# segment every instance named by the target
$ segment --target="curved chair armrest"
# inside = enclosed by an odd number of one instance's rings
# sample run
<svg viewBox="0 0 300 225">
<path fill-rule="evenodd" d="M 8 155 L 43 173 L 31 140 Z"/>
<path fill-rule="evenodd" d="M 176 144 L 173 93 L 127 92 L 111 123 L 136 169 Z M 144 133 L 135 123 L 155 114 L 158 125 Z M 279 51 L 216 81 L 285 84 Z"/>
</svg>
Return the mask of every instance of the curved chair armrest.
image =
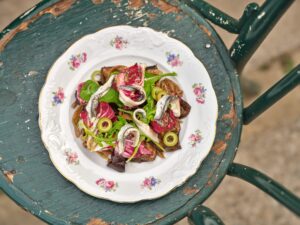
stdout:
<svg viewBox="0 0 300 225">
<path fill-rule="evenodd" d="M 295 195 L 288 190 L 277 182 L 272 179 L 264 174 L 254 169 L 240 164 L 232 163 L 229 168 L 228 175 L 236 177 L 246 181 L 252 184 L 260 189 L 275 199 L 279 202 L 300 217 L 300 198 Z"/>
<path fill-rule="evenodd" d="M 198 206 L 188 215 L 188 217 L 189 223 L 192 225 L 224 225 L 224 224 L 220 218 L 210 209 L 202 205 Z"/>
</svg>

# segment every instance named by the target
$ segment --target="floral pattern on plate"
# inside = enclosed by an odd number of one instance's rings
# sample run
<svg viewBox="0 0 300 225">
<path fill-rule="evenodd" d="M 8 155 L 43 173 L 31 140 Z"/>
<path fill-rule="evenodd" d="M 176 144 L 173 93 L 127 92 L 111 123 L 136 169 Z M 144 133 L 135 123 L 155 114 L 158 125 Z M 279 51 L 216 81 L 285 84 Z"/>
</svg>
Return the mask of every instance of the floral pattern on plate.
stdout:
<svg viewBox="0 0 300 225">
<path fill-rule="evenodd" d="M 177 55 L 173 53 L 169 52 L 166 52 L 167 59 L 167 63 L 173 67 L 181 66 L 184 63 L 180 60 L 180 56 L 178 53 Z"/>
<path fill-rule="evenodd" d="M 189 138 L 189 143 L 192 147 L 196 147 L 198 143 L 199 144 L 202 140 L 203 138 L 201 134 L 201 131 L 199 129 L 197 130 L 187 138 Z"/>
<path fill-rule="evenodd" d="M 144 190 L 146 188 L 150 190 L 161 182 L 160 180 L 152 176 L 151 177 L 145 178 L 141 186 Z"/>
<path fill-rule="evenodd" d="M 110 44 L 111 46 L 116 48 L 116 49 L 120 50 L 124 48 L 126 48 L 129 43 L 127 40 L 122 37 L 117 35 L 114 39 L 111 40 Z"/>
<path fill-rule="evenodd" d="M 72 152 L 70 149 L 66 149 L 68 150 L 65 150 L 65 154 L 67 163 L 73 165 L 78 165 L 79 163 L 78 154 L 76 152 Z"/>
<path fill-rule="evenodd" d="M 83 53 L 75 55 L 72 55 L 68 63 L 70 69 L 74 71 L 75 70 L 79 68 L 81 64 L 85 63 L 87 60 L 87 53 L 83 52 Z"/>
<path fill-rule="evenodd" d="M 117 187 L 118 187 L 118 183 L 116 182 L 107 180 L 103 178 L 101 178 L 96 181 L 96 185 L 97 185 L 101 188 L 106 192 L 112 192 L 116 191 Z"/>
<path fill-rule="evenodd" d="M 206 103 L 205 102 L 206 93 L 207 89 L 205 89 L 205 87 L 200 83 L 196 83 L 192 85 L 193 91 L 196 96 L 196 99 L 197 103 L 202 104 Z"/>
<path fill-rule="evenodd" d="M 52 101 L 52 105 L 55 106 L 59 104 L 62 104 L 64 100 L 65 97 L 63 88 L 59 87 L 57 91 L 56 92 L 52 92 L 53 96 Z"/>
</svg>

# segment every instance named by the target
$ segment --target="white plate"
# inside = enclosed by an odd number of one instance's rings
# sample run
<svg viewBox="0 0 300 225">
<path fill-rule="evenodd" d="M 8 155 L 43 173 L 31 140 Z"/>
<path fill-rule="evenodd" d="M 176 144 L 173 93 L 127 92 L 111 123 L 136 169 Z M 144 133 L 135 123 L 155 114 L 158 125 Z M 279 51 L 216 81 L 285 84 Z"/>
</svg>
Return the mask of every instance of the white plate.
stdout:
<svg viewBox="0 0 300 225">
<path fill-rule="evenodd" d="M 71 46 L 54 64 L 50 70 L 46 81 L 39 98 L 40 126 L 43 141 L 55 166 L 64 177 L 75 184 L 81 190 L 93 196 L 118 202 L 133 202 L 161 197 L 182 184 L 197 171 L 201 163 L 209 152 L 214 140 L 215 135 L 217 112 L 217 100 L 208 74 L 202 63 L 196 58 L 188 47 L 179 41 L 169 37 L 165 34 L 148 28 L 136 28 L 128 26 L 117 26 L 104 29 L 96 33 L 84 37 Z M 183 120 L 182 129 L 180 133 L 180 141 L 183 149 L 166 154 L 166 158 L 162 159 L 158 157 L 152 162 L 126 164 L 126 173 L 119 173 L 106 166 L 107 162 L 95 153 L 89 153 L 75 136 L 71 120 L 74 111 L 70 106 L 75 99 L 74 94 L 77 84 L 90 78 L 92 72 L 104 66 L 111 66 L 119 64 L 131 65 L 137 62 L 152 65 L 157 64 L 165 73 L 174 71 L 178 73 L 176 80 L 184 91 L 184 97 L 192 107 L 189 116 Z"/>
</svg>

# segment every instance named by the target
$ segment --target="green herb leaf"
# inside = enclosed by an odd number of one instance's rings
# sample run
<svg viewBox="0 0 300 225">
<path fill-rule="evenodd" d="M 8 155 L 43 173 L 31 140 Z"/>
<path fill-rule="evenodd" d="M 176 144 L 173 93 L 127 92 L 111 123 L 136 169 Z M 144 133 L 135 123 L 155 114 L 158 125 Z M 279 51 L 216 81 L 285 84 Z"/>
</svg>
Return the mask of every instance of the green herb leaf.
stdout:
<svg viewBox="0 0 300 225">
<path fill-rule="evenodd" d="M 166 76 L 174 76 L 178 75 L 174 72 L 170 73 L 160 74 L 160 75 L 147 72 L 145 72 L 145 78 L 147 79 L 148 78 L 152 78 L 161 76 L 165 77 Z"/>
<path fill-rule="evenodd" d="M 107 134 L 108 137 L 110 138 L 115 137 L 116 140 L 117 138 L 117 134 L 124 125 L 128 123 L 127 122 L 123 117 L 119 116 L 118 117 L 117 116 L 118 120 L 114 122 L 112 127 L 110 131 Z"/>
<path fill-rule="evenodd" d="M 96 92 L 99 87 L 98 83 L 95 82 L 91 80 L 87 80 L 84 84 L 79 94 L 80 98 L 81 98 L 86 101 L 89 101 L 90 97 Z"/>
<path fill-rule="evenodd" d="M 98 100 L 102 101 L 100 102 L 114 103 L 118 106 L 120 107 L 124 105 L 122 103 L 119 99 L 119 93 L 115 90 L 112 88 L 110 88 L 108 92 Z"/>
<path fill-rule="evenodd" d="M 155 85 L 155 83 L 161 79 L 161 78 L 169 76 L 174 76 L 178 75 L 174 72 L 170 73 L 168 73 L 159 75 L 155 75 L 150 73 L 145 73 L 145 78 L 147 74 L 148 79 L 145 79 L 144 84 L 144 89 L 146 93 L 147 99 L 147 103 L 143 108 L 146 112 L 147 116 L 146 117 L 146 123 L 149 124 L 154 118 L 156 110 L 155 101 L 152 96 L 151 93 L 152 90 Z"/>
</svg>

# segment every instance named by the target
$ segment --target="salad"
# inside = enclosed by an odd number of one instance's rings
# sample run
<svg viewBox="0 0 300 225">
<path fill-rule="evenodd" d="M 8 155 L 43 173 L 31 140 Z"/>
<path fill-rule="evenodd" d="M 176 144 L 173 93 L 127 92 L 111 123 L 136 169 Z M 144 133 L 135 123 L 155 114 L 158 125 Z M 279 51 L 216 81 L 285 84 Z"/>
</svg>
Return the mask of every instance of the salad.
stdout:
<svg viewBox="0 0 300 225">
<path fill-rule="evenodd" d="M 166 151 L 173 151 L 181 149 L 179 137 L 181 126 L 181 120 L 189 115 L 191 107 L 183 98 L 183 92 L 177 83 L 169 78 L 177 76 L 176 72 L 168 73 L 163 73 L 156 65 L 152 66 L 147 66 L 137 63 L 128 67 L 121 65 L 109 67 L 103 67 L 99 70 L 93 72 L 90 79 L 84 82 L 78 84 L 75 94 L 76 100 L 72 106 L 75 110 L 72 119 L 76 136 L 82 140 L 84 146 L 88 151 L 97 153 L 108 161 L 107 166 L 119 172 L 124 172 L 127 163 L 142 162 L 146 162 L 153 161 L 157 156 L 163 158 Z"/>
</svg>

